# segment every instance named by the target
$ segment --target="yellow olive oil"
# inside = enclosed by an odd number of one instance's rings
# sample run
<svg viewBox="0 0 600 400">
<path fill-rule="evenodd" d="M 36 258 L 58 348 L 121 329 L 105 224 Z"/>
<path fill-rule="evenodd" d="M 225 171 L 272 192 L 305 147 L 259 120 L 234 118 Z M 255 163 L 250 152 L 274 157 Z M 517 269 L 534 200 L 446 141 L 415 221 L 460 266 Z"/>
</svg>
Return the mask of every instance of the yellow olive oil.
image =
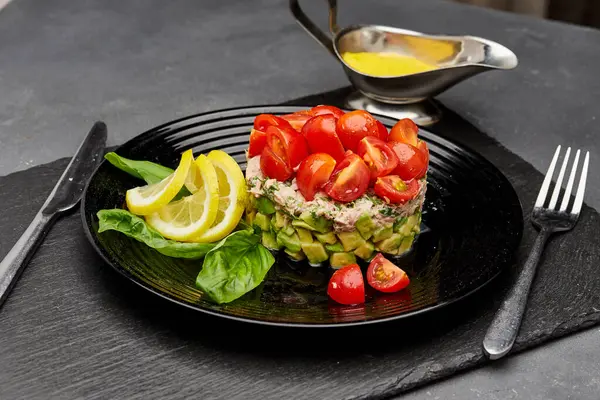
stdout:
<svg viewBox="0 0 600 400">
<path fill-rule="evenodd" d="M 343 60 L 352 68 L 364 74 L 381 77 L 389 77 L 406 75 L 424 72 L 436 69 L 436 66 L 428 64 L 413 57 L 403 55 L 389 52 L 382 53 L 366 52 L 344 52 L 342 55 Z"/>
</svg>

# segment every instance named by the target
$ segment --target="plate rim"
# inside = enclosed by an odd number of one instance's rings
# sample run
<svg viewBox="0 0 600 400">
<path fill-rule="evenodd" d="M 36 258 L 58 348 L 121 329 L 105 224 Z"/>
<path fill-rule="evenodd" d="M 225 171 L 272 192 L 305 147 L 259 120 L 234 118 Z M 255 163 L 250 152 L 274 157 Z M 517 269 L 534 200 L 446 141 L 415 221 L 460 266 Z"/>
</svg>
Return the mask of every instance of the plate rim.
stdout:
<svg viewBox="0 0 600 400">
<path fill-rule="evenodd" d="M 98 172 L 108 161 L 104 159 L 96 168 L 87 182 L 83 191 L 79 208 L 81 220 L 86 238 L 103 261 L 122 276 L 140 287 L 161 298 L 191 310 L 235 321 L 260 325 L 290 328 L 331 328 L 354 327 L 396 321 L 413 317 L 441 309 L 465 299 L 487 286 L 499 276 L 512 263 L 508 262 L 487 280 L 471 290 L 458 296 L 437 304 L 406 313 L 369 320 L 361 320 L 350 322 L 316 323 L 296 322 L 281 322 L 267 321 L 238 316 L 193 305 L 170 296 L 146 284 L 130 274 L 123 268 L 117 266 L 111 261 L 100 247 L 90 229 L 85 213 L 87 194 L 90 184 Z M 146 130 L 122 143 L 112 150 L 116 152 L 136 140 L 150 133 L 183 121 L 207 115 L 231 111 L 270 108 L 304 109 L 314 107 L 312 105 L 263 104 L 265 105 L 248 105 L 217 109 L 189 115 L 166 122 Z M 469 146 L 441 136 L 428 129 L 419 127 L 428 133 L 459 148 L 466 150 L 471 156 L 492 167 L 511 189 L 517 204 L 518 211 L 521 217 L 514 251 L 510 258 L 515 258 L 516 252 L 522 241 L 524 227 L 523 210 L 521 201 L 514 187 L 503 172 L 494 164 Z M 379 118 L 389 121 L 397 121 L 397 119 L 374 113 Z M 353 111 L 348 109 L 341 108 L 346 111 Z"/>
</svg>

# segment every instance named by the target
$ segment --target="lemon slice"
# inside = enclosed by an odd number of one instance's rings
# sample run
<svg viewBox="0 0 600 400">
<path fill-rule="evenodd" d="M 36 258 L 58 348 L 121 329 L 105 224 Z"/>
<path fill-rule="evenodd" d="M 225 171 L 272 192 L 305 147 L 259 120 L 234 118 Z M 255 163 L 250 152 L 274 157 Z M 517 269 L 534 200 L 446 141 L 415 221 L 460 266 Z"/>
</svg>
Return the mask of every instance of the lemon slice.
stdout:
<svg viewBox="0 0 600 400">
<path fill-rule="evenodd" d="M 204 182 L 204 180 L 200 172 L 201 168 L 206 165 L 206 163 L 210 164 L 210 168 L 212 165 L 206 158 L 206 156 L 202 156 L 204 161 L 199 162 L 200 156 L 196 160 L 196 164 L 199 168 L 190 168 L 190 169 L 186 178 L 184 185 L 189 192 L 193 194 L 200 190 Z M 198 165 L 202 164 L 203 166 Z"/>
<path fill-rule="evenodd" d="M 200 154 L 190 169 L 186 183 L 186 187 L 191 191 L 191 187 L 187 185 L 188 181 L 194 183 L 194 193 L 179 200 L 171 203 L 163 207 L 156 212 L 146 217 L 148 223 L 166 238 L 181 241 L 193 241 L 194 237 L 203 233 L 214 223 L 219 207 L 219 188 L 217 172 L 206 156 Z"/>
<path fill-rule="evenodd" d="M 179 165 L 175 171 L 161 181 L 154 184 L 138 187 L 128 190 L 126 194 L 126 203 L 128 208 L 133 214 L 142 215 L 148 215 L 154 213 L 167 204 L 176 196 L 183 186 L 194 159 L 192 150 L 190 149 L 183 153 Z"/>
<path fill-rule="evenodd" d="M 215 168 L 218 179 L 219 191 L 219 199 L 217 216 L 213 224 L 208 230 L 193 239 L 197 242 L 214 242 L 223 238 L 233 231 L 238 224 L 242 216 L 245 206 L 247 195 L 245 178 L 239 166 L 233 158 L 223 151 L 218 150 L 214 150 L 209 153 L 207 157 Z"/>
</svg>

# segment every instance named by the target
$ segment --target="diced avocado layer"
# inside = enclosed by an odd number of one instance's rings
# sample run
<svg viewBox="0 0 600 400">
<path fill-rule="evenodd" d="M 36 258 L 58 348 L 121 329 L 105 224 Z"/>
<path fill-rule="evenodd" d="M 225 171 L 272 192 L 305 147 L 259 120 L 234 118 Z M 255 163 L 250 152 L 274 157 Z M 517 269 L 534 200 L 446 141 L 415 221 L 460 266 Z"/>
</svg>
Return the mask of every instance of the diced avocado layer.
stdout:
<svg viewBox="0 0 600 400">
<path fill-rule="evenodd" d="M 330 264 L 332 268 L 338 269 L 348 265 L 356 263 L 356 258 L 354 254 L 346 252 L 335 252 L 330 257 Z"/>
<path fill-rule="evenodd" d="M 392 224 L 384 226 L 378 226 L 367 216 L 361 216 L 357 222 L 355 231 L 334 233 L 332 226 L 332 222 L 320 217 L 305 213 L 297 217 L 292 217 L 278 209 L 271 210 L 268 203 L 263 201 L 259 198 L 246 211 L 246 221 L 260 230 L 262 237 L 262 244 L 272 250 L 282 250 L 294 260 L 302 260 L 307 259 L 310 264 L 321 264 L 327 262 L 334 268 L 340 268 L 346 265 L 356 263 L 357 257 L 368 262 L 378 252 L 394 255 L 400 255 L 409 251 L 416 237 L 420 232 L 421 216 L 420 212 L 406 218 L 400 218 Z"/>
<path fill-rule="evenodd" d="M 304 253 L 308 259 L 310 263 L 315 264 L 319 264 L 328 260 L 329 256 L 325 248 L 322 243 L 316 242 L 311 243 L 303 243 L 301 246 Z"/>
<path fill-rule="evenodd" d="M 354 250 L 354 254 L 360 258 L 364 260 L 368 261 L 373 257 L 375 249 L 374 245 L 370 242 L 365 242 L 365 243 L 356 249 Z"/>
<path fill-rule="evenodd" d="M 366 214 L 364 214 L 356 221 L 355 226 L 358 231 L 362 237 L 366 240 L 370 239 L 376 229 L 376 225 L 370 216 Z"/>
</svg>

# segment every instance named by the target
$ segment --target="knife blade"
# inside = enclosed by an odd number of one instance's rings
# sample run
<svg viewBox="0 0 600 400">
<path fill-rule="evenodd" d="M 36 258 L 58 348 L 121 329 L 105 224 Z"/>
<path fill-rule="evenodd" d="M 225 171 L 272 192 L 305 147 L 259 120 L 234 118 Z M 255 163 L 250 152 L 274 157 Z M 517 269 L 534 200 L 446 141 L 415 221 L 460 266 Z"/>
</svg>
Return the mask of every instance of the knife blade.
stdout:
<svg viewBox="0 0 600 400">
<path fill-rule="evenodd" d="M 98 121 L 93 126 L 88 134 L 77 150 L 75 155 L 72 159 L 42 207 L 44 214 L 50 215 L 59 212 L 66 211 L 77 204 L 81 198 L 84 188 L 92 174 L 102 160 L 107 137 L 107 128 L 104 122 Z"/>
<path fill-rule="evenodd" d="M 73 157 L 45 202 L 28 227 L 0 264 L 0 306 L 2 306 L 8 295 L 37 248 L 44 238 L 52 225 L 60 215 L 71 209 L 79 202 L 86 184 L 101 161 L 107 138 L 107 126 L 99 120 L 93 126 Z"/>
</svg>

